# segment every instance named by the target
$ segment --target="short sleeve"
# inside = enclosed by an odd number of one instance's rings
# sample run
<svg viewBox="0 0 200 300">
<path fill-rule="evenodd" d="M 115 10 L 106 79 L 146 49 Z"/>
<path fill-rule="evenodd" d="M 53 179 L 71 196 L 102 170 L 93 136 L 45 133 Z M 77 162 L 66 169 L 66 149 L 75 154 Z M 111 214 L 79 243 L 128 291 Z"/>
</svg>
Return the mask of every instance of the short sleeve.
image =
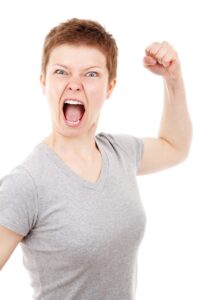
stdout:
<svg viewBox="0 0 200 300">
<path fill-rule="evenodd" d="M 1 225 L 21 235 L 26 236 L 36 223 L 37 215 L 37 192 L 33 180 L 31 176 L 25 168 L 18 166 L 11 170 L 11 172 L 3 177 L 0 181 L 0 225 Z"/>
<path fill-rule="evenodd" d="M 114 143 L 124 151 L 130 160 L 135 166 L 136 170 L 138 169 L 139 162 L 140 162 L 143 156 L 144 152 L 144 143 L 142 138 L 136 137 L 132 135 L 126 134 L 115 134 L 101 133 L 104 134 L 109 139 L 111 143 Z"/>
</svg>

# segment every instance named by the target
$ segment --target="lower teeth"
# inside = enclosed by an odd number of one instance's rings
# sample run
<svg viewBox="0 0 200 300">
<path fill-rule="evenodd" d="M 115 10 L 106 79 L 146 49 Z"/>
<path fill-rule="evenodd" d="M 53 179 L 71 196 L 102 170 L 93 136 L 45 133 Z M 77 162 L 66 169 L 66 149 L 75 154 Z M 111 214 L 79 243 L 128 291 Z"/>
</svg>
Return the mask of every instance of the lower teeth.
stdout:
<svg viewBox="0 0 200 300">
<path fill-rule="evenodd" d="M 81 120 L 75 121 L 71 121 L 67 120 L 68 123 L 71 124 L 75 125 L 79 123 L 80 121 Z"/>
</svg>

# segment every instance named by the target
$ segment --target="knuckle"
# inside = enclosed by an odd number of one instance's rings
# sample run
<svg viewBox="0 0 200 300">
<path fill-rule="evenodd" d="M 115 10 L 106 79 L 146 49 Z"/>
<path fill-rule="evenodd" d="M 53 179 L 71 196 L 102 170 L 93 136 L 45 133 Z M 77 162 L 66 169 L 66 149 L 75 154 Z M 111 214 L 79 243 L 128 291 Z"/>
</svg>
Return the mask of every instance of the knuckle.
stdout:
<svg viewBox="0 0 200 300">
<path fill-rule="evenodd" d="M 159 42 L 155 42 L 154 41 L 153 46 L 157 48 L 158 46 L 159 48 L 160 44 Z"/>
<path fill-rule="evenodd" d="M 164 45 L 169 46 L 169 43 L 165 40 L 161 43 Z"/>
</svg>

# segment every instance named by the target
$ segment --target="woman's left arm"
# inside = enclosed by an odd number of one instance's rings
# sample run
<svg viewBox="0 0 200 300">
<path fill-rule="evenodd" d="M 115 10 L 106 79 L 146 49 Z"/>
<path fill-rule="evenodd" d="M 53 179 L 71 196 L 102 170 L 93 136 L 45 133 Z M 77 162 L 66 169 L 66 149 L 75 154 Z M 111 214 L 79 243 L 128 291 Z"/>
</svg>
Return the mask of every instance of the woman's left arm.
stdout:
<svg viewBox="0 0 200 300">
<path fill-rule="evenodd" d="M 192 125 L 188 109 L 183 77 L 182 76 L 180 62 L 177 53 L 168 42 L 154 43 L 145 49 L 146 55 L 144 58 L 144 66 L 152 72 L 163 77 L 164 89 L 164 103 L 163 112 L 159 129 L 158 138 L 144 138 L 144 154 L 139 165 L 137 175 L 142 175 L 163 170 L 177 164 L 182 162 L 187 158 L 191 144 L 192 138 Z"/>
</svg>

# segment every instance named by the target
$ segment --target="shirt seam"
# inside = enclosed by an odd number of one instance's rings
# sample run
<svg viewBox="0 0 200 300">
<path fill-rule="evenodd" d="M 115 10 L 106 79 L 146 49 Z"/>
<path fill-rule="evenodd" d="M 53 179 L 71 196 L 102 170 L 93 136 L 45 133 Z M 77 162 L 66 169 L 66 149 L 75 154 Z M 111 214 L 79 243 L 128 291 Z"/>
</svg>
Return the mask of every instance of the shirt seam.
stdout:
<svg viewBox="0 0 200 300">
<path fill-rule="evenodd" d="M 129 155 L 126 149 L 123 148 L 120 144 L 120 143 L 114 140 L 115 138 L 113 134 L 112 137 L 113 135 L 113 141 L 111 142 L 107 136 L 107 134 L 103 133 L 103 134 L 107 139 L 109 142 L 110 143 L 112 143 L 120 147 L 121 151 L 122 149 L 124 153 L 125 151 L 126 155 L 130 156 Z"/>
<path fill-rule="evenodd" d="M 33 226 L 35 226 L 39 212 L 39 208 L 38 195 L 38 191 L 37 186 L 33 177 L 26 167 L 22 166 L 20 166 L 29 176 L 30 177 L 32 182 L 35 189 L 36 195 L 36 197 L 34 197 L 35 201 L 34 200 L 36 211 L 35 218 Z"/>
<path fill-rule="evenodd" d="M 139 163 L 143 156 L 144 152 L 144 143 L 142 139 L 139 140 L 141 140 L 141 144 L 136 137 L 132 136 L 132 137 L 136 142 L 139 146 L 138 149 L 139 149 L 138 153 L 136 150 L 136 157 L 135 155 L 136 165 L 136 170 L 138 170 L 138 167 Z M 115 140 L 115 138 L 114 134 L 109 134 L 112 136 L 113 140 L 112 142 L 109 139 L 106 133 L 100 133 L 103 135 L 107 138 L 109 142 L 114 144 L 117 145 L 129 158 L 129 154 L 127 150 L 121 146 L 121 144 Z"/>
</svg>

